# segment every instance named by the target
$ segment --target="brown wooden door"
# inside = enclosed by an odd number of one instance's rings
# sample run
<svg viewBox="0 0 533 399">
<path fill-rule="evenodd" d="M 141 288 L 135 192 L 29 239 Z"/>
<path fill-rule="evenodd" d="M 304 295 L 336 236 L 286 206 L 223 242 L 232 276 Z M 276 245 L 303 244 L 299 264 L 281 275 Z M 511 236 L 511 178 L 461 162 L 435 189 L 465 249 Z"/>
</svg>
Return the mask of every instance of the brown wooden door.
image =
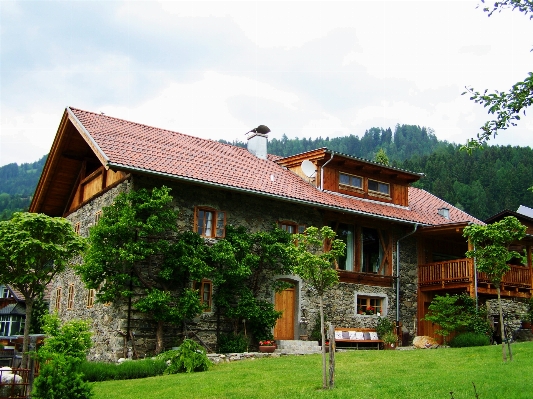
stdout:
<svg viewBox="0 0 533 399">
<path fill-rule="evenodd" d="M 295 289 L 292 287 L 275 294 L 275 310 L 283 312 L 281 318 L 277 320 L 274 330 L 274 339 L 279 340 L 294 340 L 294 326 L 295 304 Z"/>
</svg>

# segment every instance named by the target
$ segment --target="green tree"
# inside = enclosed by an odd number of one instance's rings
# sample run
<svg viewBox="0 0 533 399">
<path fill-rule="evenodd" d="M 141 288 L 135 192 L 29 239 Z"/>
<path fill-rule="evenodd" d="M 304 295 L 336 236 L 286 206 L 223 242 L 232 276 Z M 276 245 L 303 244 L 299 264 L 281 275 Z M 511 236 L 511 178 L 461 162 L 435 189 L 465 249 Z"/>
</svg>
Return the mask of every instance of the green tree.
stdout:
<svg viewBox="0 0 533 399">
<path fill-rule="evenodd" d="M 290 274 L 292 265 L 289 250 L 291 239 L 291 235 L 285 231 L 276 227 L 269 231 L 250 233 L 243 226 L 236 227 L 227 225 L 225 238 L 214 244 L 211 249 L 211 260 L 213 268 L 212 279 L 216 287 L 213 299 L 218 313 L 233 321 L 234 333 L 236 334 L 246 327 L 246 332 L 251 334 L 255 340 L 272 339 L 272 330 L 282 313 L 274 310 L 274 304 L 264 299 L 264 293 L 270 293 L 272 289 L 279 290 L 284 289 L 286 285 L 272 282 L 274 276 Z"/>
<path fill-rule="evenodd" d="M 520 114 L 525 114 L 525 109 L 533 104 L 533 73 L 529 72 L 527 77 L 523 81 L 515 83 L 507 92 L 502 92 L 496 91 L 490 94 L 487 89 L 482 93 L 474 90 L 472 87 L 467 87 L 467 91 L 462 94 L 471 94 L 470 99 L 488 109 L 489 114 L 495 115 L 494 119 L 486 122 L 482 127 L 476 138 L 470 138 L 464 148 L 471 153 L 473 149 L 478 148 L 495 136 L 501 131 L 516 125 L 520 118 Z M 483 9 L 490 17 L 496 11 L 500 12 L 505 9 L 517 10 L 527 15 L 533 13 L 533 2 L 529 0 L 505 0 L 501 1 L 497 1 L 490 7 L 486 7 Z"/>
<path fill-rule="evenodd" d="M 526 227 L 521 224 L 518 219 L 513 216 L 508 216 L 497 222 L 486 225 L 477 225 L 473 224 L 466 227 L 463 232 L 463 236 L 467 237 L 474 247 L 473 250 L 467 251 L 466 256 L 470 258 L 475 258 L 477 269 L 482 272 L 487 274 L 497 291 L 498 303 L 502 341 L 502 352 L 503 360 L 506 361 L 507 357 L 505 347 L 505 338 L 500 290 L 501 282 L 504 276 L 510 269 L 510 266 L 506 263 L 513 258 L 521 255 L 517 252 L 509 250 L 510 244 L 523 238 L 526 232 Z M 510 361 L 512 356 L 510 345 L 509 346 Z"/>
<path fill-rule="evenodd" d="M 324 297 L 326 292 L 332 287 L 338 283 L 338 275 L 334 266 L 337 258 L 343 256 L 345 252 L 346 244 L 341 240 L 335 238 L 336 234 L 329 226 L 325 226 L 320 229 L 313 227 L 308 227 L 303 234 L 298 234 L 294 236 L 294 240 L 291 250 L 294 261 L 294 273 L 300 276 L 315 292 L 319 300 L 320 322 L 322 338 L 322 357 L 323 379 L 323 390 L 328 388 L 326 368 L 326 361 L 324 323 Z"/>
<path fill-rule="evenodd" d="M 389 159 L 385 151 L 381 148 L 380 148 L 378 152 L 376 154 L 374 160 L 375 162 L 380 163 L 386 166 L 390 165 L 389 164 Z"/>
<path fill-rule="evenodd" d="M 91 229 L 89 239 L 90 247 L 82 264 L 75 268 L 88 288 L 98 289 L 97 300 L 101 302 L 109 302 L 119 299 L 131 300 L 134 308 L 142 312 L 150 314 L 157 323 L 155 352 L 159 353 L 163 349 L 164 322 L 177 324 L 200 313 L 202 308 L 197 292 L 191 288 L 191 282 L 202 280 L 211 270 L 205 261 L 207 254 L 207 248 L 202 238 L 193 232 L 177 233 L 177 212 L 173 207 L 169 188 L 164 186 L 150 191 L 145 189 L 119 194 L 112 205 L 103 209 L 103 215 L 98 224 Z"/>
<path fill-rule="evenodd" d="M 12 220 L 0 222 L 0 281 L 13 287 L 23 294 L 25 302 L 26 310 L 24 332 L 22 367 L 28 367 L 28 355 L 29 335 L 32 318 L 32 312 L 34 303 L 42 294 L 47 285 L 55 275 L 64 271 L 70 261 L 84 250 L 86 245 L 84 239 L 75 233 L 70 222 L 62 218 L 50 217 L 43 214 L 25 213 L 14 213 Z"/>
<path fill-rule="evenodd" d="M 61 326 L 57 315 L 46 315 L 43 328 L 47 337 L 38 352 L 38 356 L 41 366 L 40 374 L 35 381 L 32 393 L 32 398 L 39 399 L 46 399 L 69 398 L 87 399 L 93 396 L 91 384 L 83 381 L 83 375 L 79 371 L 80 365 L 85 359 L 92 344 L 89 321 L 72 320 Z"/>
</svg>

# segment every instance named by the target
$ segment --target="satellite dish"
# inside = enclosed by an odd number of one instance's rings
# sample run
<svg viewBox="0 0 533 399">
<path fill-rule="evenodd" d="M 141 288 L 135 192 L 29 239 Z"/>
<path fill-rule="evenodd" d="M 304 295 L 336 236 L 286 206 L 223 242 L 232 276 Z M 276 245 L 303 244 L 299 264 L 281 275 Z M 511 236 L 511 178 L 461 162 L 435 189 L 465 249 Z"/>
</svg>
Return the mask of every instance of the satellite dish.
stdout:
<svg viewBox="0 0 533 399">
<path fill-rule="evenodd" d="M 316 172 L 315 166 L 312 162 L 308 160 L 304 160 L 301 164 L 301 168 L 304 174 L 308 177 L 312 177 Z"/>
</svg>

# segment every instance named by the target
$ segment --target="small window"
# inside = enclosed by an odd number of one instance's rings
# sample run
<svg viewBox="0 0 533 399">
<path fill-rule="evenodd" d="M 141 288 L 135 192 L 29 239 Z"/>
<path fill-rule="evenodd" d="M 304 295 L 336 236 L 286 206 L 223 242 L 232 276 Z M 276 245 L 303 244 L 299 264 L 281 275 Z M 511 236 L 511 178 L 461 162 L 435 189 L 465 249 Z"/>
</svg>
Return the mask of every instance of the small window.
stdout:
<svg viewBox="0 0 533 399">
<path fill-rule="evenodd" d="M 339 173 L 339 183 L 340 185 L 349 186 L 355 188 L 362 189 L 362 184 L 363 180 L 361 177 L 347 174 L 343 173 Z"/>
<path fill-rule="evenodd" d="M 72 283 L 68 288 L 67 308 L 68 309 L 70 310 L 74 308 L 74 286 Z"/>
<path fill-rule="evenodd" d="M 80 230 L 81 224 L 80 222 L 76 222 L 74 226 L 74 232 L 79 235 L 80 234 Z"/>
<path fill-rule="evenodd" d="M 307 226 L 303 225 L 299 225 L 296 223 L 288 221 L 279 221 L 278 224 L 279 228 L 291 234 L 297 234 L 295 233 L 303 234 Z"/>
<path fill-rule="evenodd" d="M 87 295 L 86 306 L 87 308 L 91 308 L 94 306 L 95 294 L 95 289 L 89 289 Z"/>
<path fill-rule="evenodd" d="M 357 313 L 361 315 L 383 315 L 383 309 L 382 305 L 383 301 L 381 297 L 373 297 L 357 296 Z"/>
<path fill-rule="evenodd" d="M 14 296 L 10 293 L 12 292 L 6 287 L 5 286 L 2 290 L 2 298 L 11 298 Z"/>
<path fill-rule="evenodd" d="M 61 307 L 60 305 L 61 305 L 62 287 L 57 287 L 55 293 L 55 300 L 54 309 L 55 311 L 59 311 Z"/>
<path fill-rule="evenodd" d="M 385 183 L 369 179 L 368 182 L 368 189 L 369 191 L 373 191 L 384 195 L 389 195 L 390 193 L 390 185 L 387 183 Z"/>
<path fill-rule="evenodd" d="M 97 225 L 102 216 L 102 211 L 100 210 L 95 213 L 94 224 Z"/>
<path fill-rule="evenodd" d="M 204 208 L 196 208 L 195 217 L 195 231 L 200 235 L 204 237 L 223 238 L 225 234 L 226 217 L 225 212 L 212 209 Z"/>
<path fill-rule="evenodd" d="M 212 281 L 204 279 L 200 282 L 195 282 L 194 287 L 195 290 L 198 290 L 201 302 L 204 306 L 204 312 L 212 312 Z"/>
</svg>

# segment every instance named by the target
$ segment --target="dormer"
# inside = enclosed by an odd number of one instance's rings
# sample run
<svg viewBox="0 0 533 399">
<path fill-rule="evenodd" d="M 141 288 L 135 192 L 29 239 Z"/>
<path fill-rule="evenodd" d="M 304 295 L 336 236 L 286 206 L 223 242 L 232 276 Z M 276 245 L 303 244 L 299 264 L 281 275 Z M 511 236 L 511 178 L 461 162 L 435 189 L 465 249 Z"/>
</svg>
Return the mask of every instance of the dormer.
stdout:
<svg viewBox="0 0 533 399">
<path fill-rule="evenodd" d="M 317 188 L 325 191 L 336 192 L 345 195 L 403 206 L 408 206 L 408 186 L 421 178 L 423 174 L 415 173 L 396 168 L 329 150 L 325 148 L 315 150 L 291 156 L 275 161 L 280 165 L 290 170 Z"/>
</svg>

